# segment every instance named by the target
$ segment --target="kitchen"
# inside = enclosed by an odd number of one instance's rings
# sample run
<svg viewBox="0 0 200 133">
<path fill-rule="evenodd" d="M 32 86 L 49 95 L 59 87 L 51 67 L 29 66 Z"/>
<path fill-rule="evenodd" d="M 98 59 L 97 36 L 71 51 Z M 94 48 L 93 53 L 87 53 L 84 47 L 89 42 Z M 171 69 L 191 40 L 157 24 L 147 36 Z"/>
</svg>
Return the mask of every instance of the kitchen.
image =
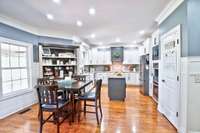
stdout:
<svg viewBox="0 0 200 133">
<path fill-rule="evenodd" d="M 200 16 L 199 12 L 200 0 L 131 0 L 123 1 L 85 0 L 81 1 L 67 0 L 31 0 L 27 1 L 23 0 L 1 0 L 0 5 L 0 122 L 0 132 L 5 133 L 25 133 L 30 132 L 34 133 L 75 132 L 100 132 L 119 133 L 123 132 L 144 133 L 200 133 L 200 109 L 199 94 L 200 78 L 199 37 L 200 31 L 199 20 Z"/>
</svg>

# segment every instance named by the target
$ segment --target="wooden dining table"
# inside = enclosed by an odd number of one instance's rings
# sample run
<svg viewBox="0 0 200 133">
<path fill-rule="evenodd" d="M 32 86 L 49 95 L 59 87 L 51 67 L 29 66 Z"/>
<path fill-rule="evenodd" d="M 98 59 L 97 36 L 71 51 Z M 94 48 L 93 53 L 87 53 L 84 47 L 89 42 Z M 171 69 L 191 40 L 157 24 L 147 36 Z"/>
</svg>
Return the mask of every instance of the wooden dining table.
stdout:
<svg viewBox="0 0 200 133">
<path fill-rule="evenodd" d="M 72 122 L 74 122 L 75 110 L 76 112 L 75 107 L 75 94 L 80 94 L 81 91 L 86 87 L 93 83 L 93 81 L 91 80 L 87 81 L 76 81 L 70 84 L 63 84 L 59 86 L 59 90 L 60 89 L 66 92 L 70 93 L 70 97 L 72 101 Z"/>
</svg>

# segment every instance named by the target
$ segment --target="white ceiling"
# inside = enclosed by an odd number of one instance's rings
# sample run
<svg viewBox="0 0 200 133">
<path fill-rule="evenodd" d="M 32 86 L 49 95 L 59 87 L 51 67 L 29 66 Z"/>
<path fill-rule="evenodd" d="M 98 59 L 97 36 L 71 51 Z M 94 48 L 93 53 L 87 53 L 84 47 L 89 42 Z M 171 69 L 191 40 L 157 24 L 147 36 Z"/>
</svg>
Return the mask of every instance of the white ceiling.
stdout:
<svg viewBox="0 0 200 133">
<path fill-rule="evenodd" d="M 153 31 L 156 27 L 155 19 L 163 9 L 171 0 L 61 0 L 61 4 L 56 4 L 50 0 L 0 0 L 0 14 L 6 16 L 10 17 L 17 20 L 29 25 L 36 27 L 39 29 L 49 30 L 66 34 L 66 36 L 76 36 L 82 39 L 91 44 L 98 44 L 99 42 L 103 42 L 103 44 L 109 44 L 114 42 L 118 36 L 122 42 L 129 44 L 135 41 L 143 41 L 146 36 Z M 88 13 L 88 10 L 91 6 L 96 9 L 96 15 L 91 17 Z M 50 13 L 54 15 L 54 19 L 53 21 L 46 19 L 46 13 Z M 84 23 L 82 27 L 78 27 L 76 24 L 76 20 L 80 20 Z M 92 33 L 96 34 L 96 38 L 93 39 L 89 37 Z M 138 31 L 145 30 L 145 35 L 140 35 Z"/>
</svg>

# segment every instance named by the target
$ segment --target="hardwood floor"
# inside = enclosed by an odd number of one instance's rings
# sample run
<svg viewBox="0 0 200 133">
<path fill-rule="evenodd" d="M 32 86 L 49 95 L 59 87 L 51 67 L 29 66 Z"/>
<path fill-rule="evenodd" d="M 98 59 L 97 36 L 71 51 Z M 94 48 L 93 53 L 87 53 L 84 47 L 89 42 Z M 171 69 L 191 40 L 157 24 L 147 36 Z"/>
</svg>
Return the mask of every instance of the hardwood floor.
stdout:
<svg viewBox="0 0 200 133">
<path fill-rule="evenodd" d="M 107 94 L 107 88 L 103 86 L 102 92 L 102 96 L 103 118 L 100 127 L 97 127 L 95 114 L 87 114 L 85 118 L 82 113 L 81 121 L 82 122 L 78 123 L 76 118 L 76 122 L 71 124 L 70 126 L 68 121 L 63 123 L 60 128 L 61 133 L 96 133 L 100 132 L 111 133 L 176 133 L 176 131 L 172 125 L 159 113 L 158 113 L 156 109 L 156 105 L 151 98 L 144 96 L 139 93 L 139 89 L 136 87 L 127 87 L 127 97 L 125 102 L 109 101 Z M 0 133 L 38 133 L 39 122 L 37 118 L 37 107 L 35 104 L 31 109 L 31 110 L 23 114 L 15 114 L 11 116 L 0 121 Z M 53 123 L 48 123 L 44 125 L 43 133 L 56 133 L 56 127 Z"/>
</svg>

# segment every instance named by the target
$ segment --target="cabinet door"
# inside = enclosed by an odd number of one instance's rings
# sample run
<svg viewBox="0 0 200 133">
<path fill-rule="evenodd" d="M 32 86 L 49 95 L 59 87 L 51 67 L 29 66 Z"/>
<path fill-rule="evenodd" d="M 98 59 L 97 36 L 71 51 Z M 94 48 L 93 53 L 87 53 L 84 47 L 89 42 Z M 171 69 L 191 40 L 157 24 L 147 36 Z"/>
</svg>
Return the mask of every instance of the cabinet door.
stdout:
<svg viewBox="0 0 200 133">
<path fill-rule="evenodd" d="M 87 56 L 88 60 L 88 64 L 92 64 L 93 63 L 92 59 L 93 61 L 92 54 L 92 50 L 89 50 L 87 55 L 88 57 Z"/>
<path fill-rule="evenodd" d="M 93 49 L 92 50 L 92 55 L 91 56 L 92 60 L 92 64 L 98 64 L 98 56 L 97 49 L 95 48 Z"/>
<path fill-rule="evenodd" d="M 97 51 L 98 56 L 97 54 L 98 58 L 97 61 L 98 59 L 98 64 L 105 64 L 104 51 L 102 50 L 101 50 Z"/>
<path fill-rule="evenodd" d="M 110 48 L 109 50 L 105 50 L 104 53 L 104 64 L 111 64 L 111 53 Z"/>
<path fill-rule="evenodd" d="M 108 74 L 106 73 L 102 74 L 104 75 L 103 78 L 103 84 L 108 84 Z"/>
<path fill-rule="evenodd" d="M 124 52 L 124 62 L 122 63 L 127 64 L 139 64 L 139 55 L 140 57 L 139 53 L 140 54 L 138 49 L 131 48 L 133 49 L 125 49 Z"/>
<path fill-rule="evenodd" d="M 139 52 L 136 48 L 135 50 L 134 50 L 130 53 L 129 57 L 131 57 L 131 62 L 130 60 L 131 64 L 139 64 L 140 63 Z"/>
<path fill-rule="evenodd" d="M 124 57 L 123 62 L 124 64 L 128 64 L 128 57 L 129 59 L 128 50 L 126 49 L 124 49 Z"/>
</svg>

